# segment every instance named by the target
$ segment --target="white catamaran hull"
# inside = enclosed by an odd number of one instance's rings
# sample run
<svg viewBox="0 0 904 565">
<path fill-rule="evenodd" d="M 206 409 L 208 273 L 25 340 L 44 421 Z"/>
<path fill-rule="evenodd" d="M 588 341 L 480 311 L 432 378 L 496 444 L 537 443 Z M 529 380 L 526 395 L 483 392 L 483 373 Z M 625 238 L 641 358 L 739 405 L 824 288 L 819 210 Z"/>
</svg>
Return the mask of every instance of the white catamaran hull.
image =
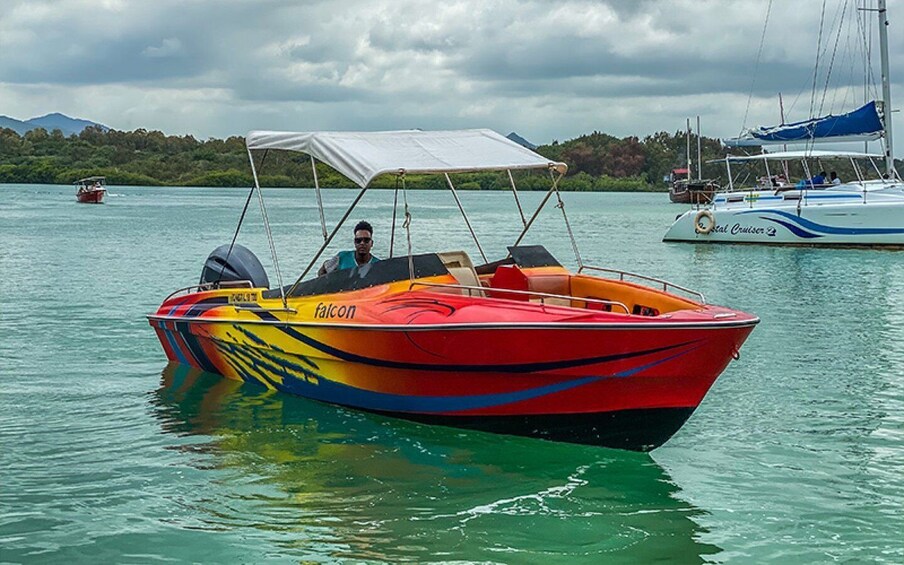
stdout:
<svg viewBox="0 0 904 565">
<path fill-rule="evenodd" d="M 662 240 L 670 242 L 786 244 L 842 246 L 887 246 L 904 248 L 904 186 L 900 184 L 878 190 L 850 190 L 838 189 L 776 192 L 764 190 L 718 194 L 712 207 L 690 210 L 679 216 Z"/>
</svg>

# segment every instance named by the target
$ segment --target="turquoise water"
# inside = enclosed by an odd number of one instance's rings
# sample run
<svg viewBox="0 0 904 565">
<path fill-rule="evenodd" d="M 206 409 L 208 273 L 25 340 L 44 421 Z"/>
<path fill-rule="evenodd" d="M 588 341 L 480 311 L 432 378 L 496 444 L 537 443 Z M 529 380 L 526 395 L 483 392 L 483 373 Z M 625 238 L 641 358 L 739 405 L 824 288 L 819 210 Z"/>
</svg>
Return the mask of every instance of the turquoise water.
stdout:
<svg viewBox="0 0 904 565">
<path fill-rule="evenodd" d="M 688 423 L 664 446 L 648 455 L 417 425 L 276 394 L 168 364 L 145 317 L 171 290 L 197 282 L 203 260 L 214 247 L 230 240 L 247 192 L 241 190 L 113 187 L 105 206 L 76 205 L 71 187 L 4 185 L 0 213 L 0 562 L 314 562 L 573 563 L 724 562 L 729 563 L 904 562 L 904 252 L 663 244 L 660 238 L 680 208 L 661 194 L 565 194 L 567 209 L 585 263 L 656 275 L 704 292 L 708 300 L 756 313 L 763 320 Z M 265 194 L 284 283 L 295 280 L 322 239 L 313 191 L 269 190 Z M 410 193 L 414 251 L 463 248 L 479 258 L 449 193 Z M 516 238 L 519 221 L 511 194 L 464 192 L 460 196 L 491 260 Z M 375 223 L 375 254 L 388 255 L 392 193 L 374 190 L 351 217 Z M 569 267 L 576 262 L 558 210 L 548 209 L 527 241 L 544 244 Z M 238 240 L 256 252 L 277 282 L 256 206 Z M 337 221 L 354 191 L 326 191 L 327 220 Z M 524 200 L 536 204 L 540 194 L 522 194 Z"/>
</svg>

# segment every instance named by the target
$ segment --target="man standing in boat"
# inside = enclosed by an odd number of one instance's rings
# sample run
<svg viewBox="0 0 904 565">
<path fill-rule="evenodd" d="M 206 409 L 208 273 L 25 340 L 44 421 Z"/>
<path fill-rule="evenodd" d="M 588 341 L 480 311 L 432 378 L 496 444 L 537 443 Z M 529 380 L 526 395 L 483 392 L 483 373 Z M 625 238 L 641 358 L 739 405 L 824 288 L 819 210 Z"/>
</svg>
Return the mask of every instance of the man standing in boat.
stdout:
<svg viewBox="0 0 904 565">
<path fill-rule="evenodd" d="M 366 221 L 361 221 L 354 227 L 354 250 L 341 251 L 336 255 L 324 262 L 318 272 L 318 276 L 338 270 L 354 267 L 369 263 L 374 263 L 380 260 L 371 253 L 373 242 L 372 236 L 373 229 L 370 223 Z"/>
</svg>

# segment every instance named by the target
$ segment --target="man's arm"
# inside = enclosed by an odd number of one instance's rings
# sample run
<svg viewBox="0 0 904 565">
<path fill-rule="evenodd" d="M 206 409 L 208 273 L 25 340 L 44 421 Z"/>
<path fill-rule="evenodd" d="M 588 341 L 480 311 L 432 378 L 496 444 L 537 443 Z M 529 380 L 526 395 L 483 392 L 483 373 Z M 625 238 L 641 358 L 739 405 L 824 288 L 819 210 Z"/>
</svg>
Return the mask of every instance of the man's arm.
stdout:
<svg viewBox="0 0 904 565">
<path fill-rule="evenodd" d="M 338 254 L 324 262 L 318 271 L 318 276 L 321 276 L 330 272 L 337 270 L 340 260 L 339 256 Z"/>
</svg>

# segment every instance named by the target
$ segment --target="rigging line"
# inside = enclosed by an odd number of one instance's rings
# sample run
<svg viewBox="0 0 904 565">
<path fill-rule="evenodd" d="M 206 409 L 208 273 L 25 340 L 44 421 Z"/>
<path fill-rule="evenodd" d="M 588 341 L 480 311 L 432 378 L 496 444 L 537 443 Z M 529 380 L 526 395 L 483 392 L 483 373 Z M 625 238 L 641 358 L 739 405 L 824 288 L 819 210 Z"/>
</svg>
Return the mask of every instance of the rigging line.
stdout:
<svg viewBox="0 0 904 565">
<path fill-rule="evenodd" d="M 864 48 L 864 101 L 868 101 L 870 97 L 875 100 L 879 98 L 877 82 L 875 76 L 872 65 L 872 40 L 874 35 L 873 31 L 874 18 L 865 16 L 862 20 L 866 22 L 867 29 L 860 27 Z M 858 10 L 858 16 L 861 10 L 866 11 L 870 9 L 864 6 Z"/>
<path fill-rule="evenodd" d="M 822 37 L 823 33 L 825 16 L 826 0 L 823 0 L 818 34 L 816 46 L 816 61 L 814 67 L 813 81 L 811 89 L 811 96 L 809 114 L 809 118 L 811 119 L 815 117 L 814 111 L 815 107 L 816 88 L 818 77 L 819 63 L 821 51 Z"/>
<path fill-rule="evenodd" d="M 408 257 L 409 275 L 410 282 L 413 283 L 415 277 L 415 273 L 413 257 L 413 251 L 411 237 L 411 231 L 410 227 L 412 218 L 407 198 L 407 189 L 405 177 L 403 171 L 400 171 L 404 208 L 404 217 L 403 226 L 406 231 Z"/>
<path fill-rule="evenodd" d="M 842 29 L 843 27 L 847 10 L 847 0 L 845 0 L 842 9 L 832 53 L 832 54 L 826 76 L 819 113 L 822 115 L 824 109 L 826 96 L 828 91 L 830 78 L 833 70 L 835 60 Z"/>
<path fill-rule="evenodd" d="M 821 13 L 819 30 L 817 38 L 816 49 L 816 61 L 814 67 L 813 81 L 811 89 L 811 96 L 809 114 L 809 119 L 813 119 L 815 116 L 814 112 L 815 108 L 816 90 L 818 75 L 820 55 L 822 51 L 820 47 L 822 43 L 822 38 L 824 26 L 825 16 L 826 0 L 823 0 Z M 805 147 L 809 150 L 814 146 L 815 141 L 811 135 L 805 143 Z"/>
<path fill-rule="evenodd" d="M 212 282 L 218 283 L 221 281 L 230 256 L 235 244 L 253 194 L 255 186 L 252 185 L 245 203 L 237 226 L 219 274 L 216 281 Z M 270 151 L 266 149 L 261 159 L 260 169 L 262 170 L 266 158 Z"/>
<path fill-rule="evenodd" d="M 769 17 L 771 12 L 772 0 L 769 0 L 767 7 L 759 48 L 757 54 L 753 75 L 744 117 L 739 135 L 743 135 L 743 132 L 746 128 L 749 111 L 758 73 L 758 69 L 760 61 L 765 40 L 766 31 L 768 26 Z"/>
</svg>

